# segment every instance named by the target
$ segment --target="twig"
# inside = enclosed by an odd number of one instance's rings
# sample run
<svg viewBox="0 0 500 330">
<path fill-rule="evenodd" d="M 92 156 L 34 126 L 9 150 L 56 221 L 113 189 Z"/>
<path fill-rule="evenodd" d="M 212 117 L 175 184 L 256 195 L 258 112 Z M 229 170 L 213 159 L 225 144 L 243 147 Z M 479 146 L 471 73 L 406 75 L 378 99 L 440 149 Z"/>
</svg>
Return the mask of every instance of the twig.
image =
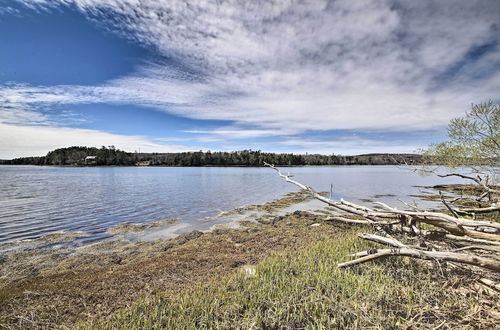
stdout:
<svg viewBox="0 0 500 330">
<path fill-rule="evenodd" d="M 487 246 L 468 246 L 464 247 L 453 250 L 453 252 L 457 252 L 467 250 L 483 250 L 487 251 L 500 252 L 500 249 L 498 248 Z"/>
<path fill-rule="evenodd" d="M 440 198 L 442 202 L 445 206 L 455 218 L 459 218 L 459 217 L 455 210 L 452 209 L 450 205 L 446 202 L 441 191 L 439 191 Z"/>
</svg>

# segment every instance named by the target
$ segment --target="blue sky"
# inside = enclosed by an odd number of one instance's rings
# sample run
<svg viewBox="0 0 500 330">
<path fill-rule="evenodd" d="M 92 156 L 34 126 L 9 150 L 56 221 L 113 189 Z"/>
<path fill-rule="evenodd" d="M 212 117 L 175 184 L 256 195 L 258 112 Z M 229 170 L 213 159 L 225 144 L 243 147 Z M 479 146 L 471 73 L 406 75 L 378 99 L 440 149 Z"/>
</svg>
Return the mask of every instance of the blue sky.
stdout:
<svg viewBox="0 0 500 330">
<path fill-rule="evenodd" d="M 257 1 L 210 2 L 106 0 L 0 0 L 0 159 L 44 154 L 55 148 L 73 145 L 113 145 L 128 151 L 170 152 L 174 151 L 258 149 L 277 152 L 355 154 L 375 152 L 410 152 L 446 138 L 446 125 L 450 119 L 463 114 L 474 103 L 499 99 L 500 82 L 500 3 L 496 1 L 321 1 Z"/>
</svg>

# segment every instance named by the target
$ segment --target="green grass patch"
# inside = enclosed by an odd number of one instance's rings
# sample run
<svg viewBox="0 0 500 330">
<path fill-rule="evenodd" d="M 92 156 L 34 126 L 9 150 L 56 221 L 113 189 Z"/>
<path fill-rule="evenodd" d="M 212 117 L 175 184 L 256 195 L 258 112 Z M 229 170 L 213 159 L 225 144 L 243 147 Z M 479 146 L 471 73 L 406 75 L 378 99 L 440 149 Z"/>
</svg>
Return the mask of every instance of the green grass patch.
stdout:
<svg viewBox="0 0 500 330">
<path fill-rule="evenodd" d="M 436 326 L 446 320 L 447 324 L 463 325 L 471 310 L 477 310 L 477 300 L 443 288 L 444 279 L 437 278 L 427 266 L 415 260 L 393 258 L 344 270 L 338 269 L 336 264 L 346 260 L 351 253 L 373 247 L 371 243 L 360 240 L 354 231 L 327 240 L 316 242 L 288 254 L 267 258 L 256 267 L 255 275 L 249 275 L 242 271 L 238 271 L 228 276 L 195 286 L 178 294 L 161 295 L 138 301 L 133 307 L 123 310 L 104 323 L 92 324 L 93 327 L 109 329 L 226 329 L 230 328 L 259 329 L 303 328 L 307 329 L 340 328 L 400 328 L 410 325 L 418 328 Z"/>
</svg>

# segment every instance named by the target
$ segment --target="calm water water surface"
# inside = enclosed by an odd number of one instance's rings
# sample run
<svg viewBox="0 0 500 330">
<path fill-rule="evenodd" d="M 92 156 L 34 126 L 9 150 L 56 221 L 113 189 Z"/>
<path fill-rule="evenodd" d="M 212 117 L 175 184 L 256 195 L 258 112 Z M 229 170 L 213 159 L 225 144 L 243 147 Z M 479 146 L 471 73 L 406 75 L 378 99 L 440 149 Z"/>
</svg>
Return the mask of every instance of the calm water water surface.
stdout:
<svg viewBox="0 0 500 330">
<path fill-rule="evenodd" d="M 37 238 L 54 231 L 68 230 L 86 232 L 92 240 L 107 238 L 106 229 L 120 223 L 142 223 L 169 218 L 178 218 L 195 228 L 197 222 L 226 210 L 246 204 L 262 203 L 281 196 L 285 193 L 298 190 L 293 186 L 284 182 L 270 168 L 227 168 L 211 167 L 193 168 L 171 167 L 106 167 L 78 168 L 21 166 L 0 166 L 0 242 Z M 452 178 L 422 177 L 408 170 L 392 166 L 337 166 L 333 167 L 291 167 L 284 170 L 294 174 L 296 179 L 321 191 L 330 191 L 330 184 L 334 184 L 334 197 L 354 201 L 380 194 L 394 194 L 394 197 L 385 197 L 384 201 L 399 204 L 397 198 L 412 200 L 408 195 L 420 192 L 413 186 L 457 182 Z"/>
</svg>

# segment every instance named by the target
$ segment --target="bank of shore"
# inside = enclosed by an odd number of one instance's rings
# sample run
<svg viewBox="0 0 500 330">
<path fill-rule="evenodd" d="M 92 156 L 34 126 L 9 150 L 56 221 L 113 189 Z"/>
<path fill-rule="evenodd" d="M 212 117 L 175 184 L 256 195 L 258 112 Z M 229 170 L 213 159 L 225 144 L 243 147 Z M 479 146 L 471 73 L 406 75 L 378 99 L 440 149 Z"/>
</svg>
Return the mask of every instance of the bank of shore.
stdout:
<svg viewBox="0 0 500 330">
<path fill-rule="evenodd" d="M 358 227 L 325 221 L 331 210 L 293 211 L 294 206 L 308 200 L 308 196 L 298 193 L 261 205 L 253 205 L 236 209 L 220 216 L 240 215 L 248 211 L 258 212 L 252 221 L 243 221 L 238 228 L 216 228 L 209 232 L 193 231 L 168 240 L 130 242 L 122 239 L 115 239 L 72 250 L 61 248 L 43 252 L 32 250 L 12 254 L 2 260 L 0 292 L 0 328 L 152 328 L 218 328 L 303 328 L 307 327 L 396 328 L 494 328 L 500 317 L 498 293 L 477 285 L 477 274 L 439 268 L 416 260 L 391 259 L 340 271 L 336 266 L 337 262 L 349 258 L 349 254 L 373 246 L 356 238 L 356 232 L 370 232 L 370 227 Z"/>
</svg>

